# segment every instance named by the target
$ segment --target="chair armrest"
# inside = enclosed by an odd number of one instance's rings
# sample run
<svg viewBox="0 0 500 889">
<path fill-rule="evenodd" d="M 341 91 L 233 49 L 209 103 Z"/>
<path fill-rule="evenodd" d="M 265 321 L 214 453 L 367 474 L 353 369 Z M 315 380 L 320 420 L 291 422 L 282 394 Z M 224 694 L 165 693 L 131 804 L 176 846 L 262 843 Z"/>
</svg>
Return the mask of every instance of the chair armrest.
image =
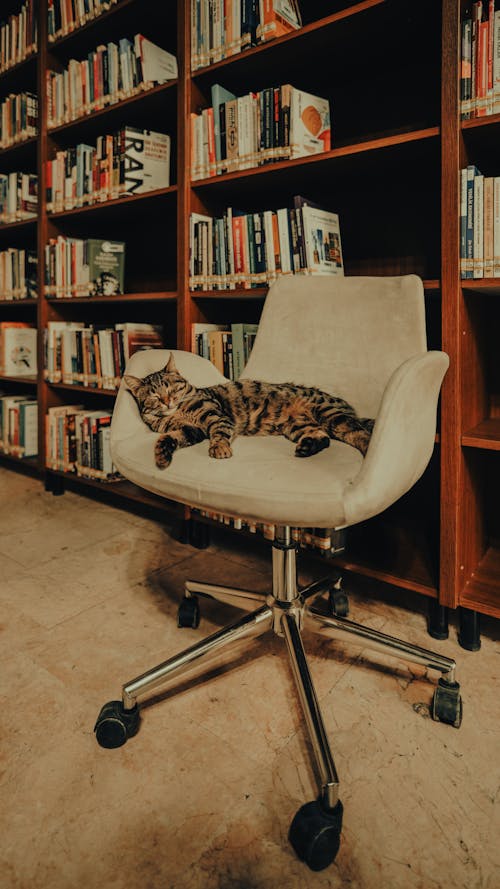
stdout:
<svg viewBox="0 0 500 889">
<path fill-rule="evenodd" d="M 441 384 L 449 364 L 449 359 L 445 352 L 431 351 L 410 358 L 393 373 L 384 392 L 369 447 L 361 469 L 345 493 L 346 524 L 351 525 L 369 518 L 381 512 L 407 492 L 423 474 L 433 452 L 435 440 L 437 406 Z"/>
</svg>

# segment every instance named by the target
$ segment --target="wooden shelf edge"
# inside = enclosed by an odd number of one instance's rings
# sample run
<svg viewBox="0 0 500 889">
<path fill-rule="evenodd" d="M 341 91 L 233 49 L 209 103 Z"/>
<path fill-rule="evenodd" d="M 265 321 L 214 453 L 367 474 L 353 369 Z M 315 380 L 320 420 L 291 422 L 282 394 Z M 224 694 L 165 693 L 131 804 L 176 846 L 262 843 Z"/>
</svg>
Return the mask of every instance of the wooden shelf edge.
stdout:
<svg viewBox="0 0 500 889">
<path fill-rule="evenodd" d="M 18 376 L 14 375 L 8 375 L 0 374 L 0 385 L 2 381 L 18 383 L 30 385 L 30 386 L 37 385 L 38 381 L 38 376 L 25 375 L 27 376 L 21 375 Z"/>
<path fill-rule="evenodd" d="M 178 78 L 152 87 L 140 90 L 132 95 L 111 103 L 106 104 L 104 107 L 65 122 L 56 126 L 47 127 L 47 135 L 50 137 L 56 136 L 74 127 L 77 127 L 86 122 L 103 116 L 115 110 L 124 108 L 133 103 L 142 100 L 146 97 L 157 95 L 172 89 L 178 85 Z"/>
<path fill-rule="evenodd" d="M 483 278 L 481 279 L 461 279 L 461 286 L 463 291 L 470 293 L 485 293 L 498 296 L 500 295 L 500 278 Z"/>
<path fill-rule="evenodd" d="M 75 473 L 69 473 L 45 467 L 44 471 L 47 476 L 55 476 L 61 478 L 70 485 L 72 489 L 91 490 L 110 494 L 118 500 L 136 502 L 166 512 L 175 512 L 181 515 L 183 508 L 180 504 L 162 497 L 155 495 L 125 479 L 120 479 L 109 482 L 105 482 L 79 476 Z"/>
<path fill-rule="evenodd" d="M 486 552 L 466 584 L 459 598 L 459 605 L 496 618 L 500 618 L 500 548 L 491 545 Z"/>
<path fill-rule="evenodd" d="M 38 306 L 38 299 L 32 298 L 26 299 L 0 299 L 0 307 L 23 306 Z"/>
<path fill-rule="evenodd" d="M 51 220 L 84 213 L 90 213 L 114 207 L 139 201 L 150 200 L 172 194 L 177 193 L 177 185 L 172 185 L 165 188 L 157 189 L 134 195 L 124 195 L 117 198 L 101 202 L 97 202 L 83 206 L 54 212 L 47 212 L 47 219 Z"/>
<path fill-rule="evenodd" d="M 433 598 L 437 598 L 438 594 L 438 589 L 430 584 L 427 585 L 408 577 L 402 577 L 387 571 L 375 568 L 356 560 L 352 560 L 347 556 L 340 555 L 335 557 L 335 564 L 347 571 L 371 578 L 375 580 L 380 581 Z"/>
<path fill-rule="evenodd" d="M 36 59 L 38 54 L 38 50 L 32 50 L 25 58 L 6 69 L 0 70 L 0 85 L 2 84 L 2 80 L 13 74 L 17 74 L 22 67 L 26 66 L 31 62 Z"/>
<path fill-rule="evenodd" d="M 8 146 L 0 147 L 0 160 L 5 153 L 11 152 L 30 145 L 36 147 L 38 143 L 39 137 L 38 135 L 36 136 L 31 136 L 25 139 L 23 139 Z"/>
<path fill-rule="evenodd" d="M 490 418 L 482 421 L 474 427 L 462 434 L 461 441 L 463 446 L 488 450 L 500 450 L 500 418 Z"/>
<path fill-rule="evenodd" d="M 0 465 L 6 466 L 17 469 L 22 472 L 23 470 L 28 474 L 37 476 L 41 476 L 41 470 L 38 461 L 38 457 L 19 458 L 12 455 L 0 452 Z"/>
<path fill-rule="evenodd" d="M 37 215 L 34 215 L 33 217 L 4 224 L 0 223 L 0 232 L 8 231 L 17 230 L 22 227 L 35 226 L 37 225 L 38 219 Z"/>
<path fill-rule="evenodd" d="M 87 394 L 88 393 L 109 397 L 116 397 L 118 393 L 118 389 L 109 389 L 100 387 L 86 386 L 79 384 L 58 383 L 44 380 L 44 384 L 54 389 L 83 393 Z"/>
<path fill-rule="evenodd" d="M 465 130 L 480 127 L 491 124 L 500 123 L 500 114 L 492 114 L 481 117 L 462 120 L 460 122 L 461 129 Z"/>
<path fill-rule="evenodd" d="M 224 183 L 243 178 L 261 175 L 266 175 L 284 170 L 331 162 L 340 158 L 353 157 L 359 154 L 396 147 L 419 141 L 425 141 L 440 137 L 440 126 L 435 126 L 379 137 L 336 147 L 328 151 L 310 156 L 301 157 L 253 167 L 242 170 L 236 170 L 217 176 L 194 180 L 190 179 L 190 185 L 193 189 L 210 187 L 220 183 Z"/>
<path fill-rule="evenodd" d="M 109 304 L 127 302 L 139 302 L 152 301 L 156 302 L 171 301 L 175 302 L 178 298 L 178 291 L 157 291 L 153 292 L 142 292 L 121 294 L 109 297 L 102 296 L 84 297 L 45 297 L 46 301 L 55 304 L 78 304 L 89 305 L 98 303 L 101 304 Z"/>
</svg>

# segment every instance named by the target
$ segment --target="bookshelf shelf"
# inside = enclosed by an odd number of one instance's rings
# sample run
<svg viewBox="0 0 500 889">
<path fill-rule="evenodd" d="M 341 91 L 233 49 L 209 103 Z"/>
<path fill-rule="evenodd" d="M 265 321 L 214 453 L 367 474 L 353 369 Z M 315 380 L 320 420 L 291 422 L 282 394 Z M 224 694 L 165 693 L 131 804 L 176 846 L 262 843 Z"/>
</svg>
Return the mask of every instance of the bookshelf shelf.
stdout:
<svg viewBox="0 0 500 889">
<path fill-rule="evenodd" d="M 153 104 L 158 103 L 158 99 L 175 93 L 178 83 L 176 79 L 147 89 L 140 89 L 134 94 L 108 104 L 103 107 L 56 126 L 47 127 L 47 134 L 57 139 L 61 136 L 74 135 L 74 133 L 84 128 L 90 123 L 98 121 L 100 129 L 104 124 L 103 118 L 121 117 L 123 121 L 123 112 L 127 113 L 136 106 L 143 108 L 146 100 Z"/>
<path fill-rule="evenodd" d="M 462 435 L 462 445 L 469 447 L 489 450 L 500 451 L 500 418 L 491 418 L 482 421 L 473 428 L 469 430 Z"/>
<path fill-rule="evenodd" d="M 16 79 L 19 75 L 24 73 L 29 67 L 34 67 L 36 63 L 38 53 L 35 51 L 28 55 L 22 60 L 14 65 L 0 71 L 0 89 L 4 90 L 9 80 L 12 78 L 12 80 Z"/>
<path fill-rule="evenodd" d="M 51 389 L 75 392 L 90 395 L 95 395 L 103 397 L 108 397 L 116 398 L 117 392 L 119 390 L 99 387 L 86 386 L 77 384 L 55 383 L 47 381 L 46 383 Z"/>
<path fill-rule="evenodd" d="M 33 218 L 25 219 L 3 224 L 0 224 L 0 233 L 4 232 L 8 232 L 17 231 L 23 229 L 35 228 L 37 224 L 37 218 L 35 215 Z"/>
<path fill-rule="evenodd" d="M 104 305 L 115 305 L 123 303 L 148 302 L 162 302 L 166 301 L 175 302 L 178 294 L 174 291 L 157 291 L 155 292 L 127 293 L 110 297 L 100 296 L 69 298 L 46 297 L 47 302 L 59 305 L 63 304 L 76 305 L 74 304 L 91 306 L 95 304 Z"/>
<path fill-rule="evenodd" d="M 5 308 L 9 308 L 13 307 L 17 308 L 22 307 L 36 307 L 38 304 L 38 299 L 29 298 L 27 299 L 18 299 L 12 300 L 4 299 L 0 299 L 0 307 Z"/>
<path fill-rule="evenodd" d="M 49 51 L 66 46 L 82 35 L 85 35 L 95 27 L 99 27 L 103 22 L 106 23 L 110 18 L 114 18 L 120 13 L 135 4 L 138 0 L 119 0 L 108 9 L 81 25 L 74 28 L 65 34 L 52 40 L 48 38 L 48 47 Z"/>
<path fill-rule="evenodd" d="M 38 381 L 36 376 L 27 376 L 22 375 L 18 376 L 12 375 L 4 375 L 0 374 L 0 382 L 6 382 L 20 384 L 25 385 L 31 387 L 36 386 Z"/>
<path fill-rule="evenodd" d="M 166 188 L 158 189 L 136 195 L 124 195 L 115 199 L 102 202 L 98 202 L 79 207 L 53 212 L 47 212 L 48 219 L 61 219 L 65 217 L 86 214 L 98 214 L 112 210 L 117 207 L 121 208 L 131 204 L 135 204 L 139 202 L 145 203 L 176 194 L 177 190 L 177 186 L 173 185 Z"/>
</svg>

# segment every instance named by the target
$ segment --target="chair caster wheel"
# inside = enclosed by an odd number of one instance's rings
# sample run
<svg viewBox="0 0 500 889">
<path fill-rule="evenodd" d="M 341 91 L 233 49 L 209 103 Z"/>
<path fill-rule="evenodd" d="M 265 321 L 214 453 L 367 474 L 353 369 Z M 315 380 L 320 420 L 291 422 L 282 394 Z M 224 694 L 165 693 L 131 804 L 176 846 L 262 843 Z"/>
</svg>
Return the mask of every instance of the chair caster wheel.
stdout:
<svg viewBox="0 0 500 889">
<path fill-rule="evenodd" d="M 298 857 L 306 863 L 311 870 L 319 871 L 327 867 L 334 861 L 339 848 L 342 823 L 343 807 L 340 799 L 332 810 L 326 810 L 319 800 L 304 804 L 296 814 L 290 827 L 289 839 Z"/>
<path fill-rule="evenodd" d="M 440 677 L 433 699 L 431 713 L 433 720 L 444 722 L 459 728 L 462 721 L 462 701 L 460 693 L 460 686 L 458 682 L 448 682 Z"/>
<path fill-rule="evenodd" d="M 342 578 L 339 579 L 329 592 L 329 607 L 332 616 L 343 617 L 347 617 L 349 613 L 349 601 L 348 596 L 342 587 Z"/>
<path fill-rule="evenodd" d="M 180 604 L 178 611 L 178 627 L 187 627 L 195 629 L 199 626 L 200 618 L 200 610 L 198 600 L 195 596 L 184 596 Z"/>
<path fill-rule="evenodd" d="M 122 746 L 128 738 L 132 737 L 137 732 L 139 724 L 139 710 L 137 704 L 130 710 L 126 710 L 123 706 L 122 701 L 111 701 L 104 705 L 100 712 L 94 728 L 97 740 L 100 746 L 111 749 Z"/>
</svg>

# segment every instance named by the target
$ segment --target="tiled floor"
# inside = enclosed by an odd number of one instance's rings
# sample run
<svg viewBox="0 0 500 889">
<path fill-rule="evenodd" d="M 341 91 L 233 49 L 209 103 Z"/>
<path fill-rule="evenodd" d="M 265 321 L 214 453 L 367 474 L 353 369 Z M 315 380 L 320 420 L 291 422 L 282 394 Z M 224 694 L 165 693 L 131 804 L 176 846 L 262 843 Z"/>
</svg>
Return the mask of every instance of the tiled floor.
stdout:
<svg viewBox="0 0 500 889">
<path fill-rule="evenodd" d="M 298 806 L 317 795 L 298 705 L 282 641 L 269 637 L 238 655 L 236 665 L 208 681 L 187 685 L 160 704 L 144 708 L 140 733 L 119 750 L 104 750 L 96 744 L 92 725 L 103 702 L 120 696 L 121 684 L 233 618 L 236 611 L 206 602 L 199 631 L 176 629 L 176 608 L 186 575 L 267 590 L 271 569 L 261 547 L 224 537 L 204 552 L 174 542 L 166 526 L 70 493 L 56 499 L 35 481 L 0 468 L 1 730 L 0 889 L 306 889 L 312 887 L 371 889 L 500 889 L 500 787 L 499 623 L 484 622 L 481 652 L 472 654 L 459 648 L 453 627 L 447 642 L 434 642 L 426 633 L 423 601 L 395 591 L 358 582 L 351 598 L 352 617 L 457 658 L 464 699 L 464 720 L 460 731 L 427 718 L 435 677 L 354 648 L 344 649 L 317 637 L 304 637 L 341 781 L 344 821 L 341 848 L 333 866 L 314 874 L 296 858 L 287 841 L 288 826 Z M 322 565 L 307 564 L 307 576 L 321 573 Z"/>
</svg>

